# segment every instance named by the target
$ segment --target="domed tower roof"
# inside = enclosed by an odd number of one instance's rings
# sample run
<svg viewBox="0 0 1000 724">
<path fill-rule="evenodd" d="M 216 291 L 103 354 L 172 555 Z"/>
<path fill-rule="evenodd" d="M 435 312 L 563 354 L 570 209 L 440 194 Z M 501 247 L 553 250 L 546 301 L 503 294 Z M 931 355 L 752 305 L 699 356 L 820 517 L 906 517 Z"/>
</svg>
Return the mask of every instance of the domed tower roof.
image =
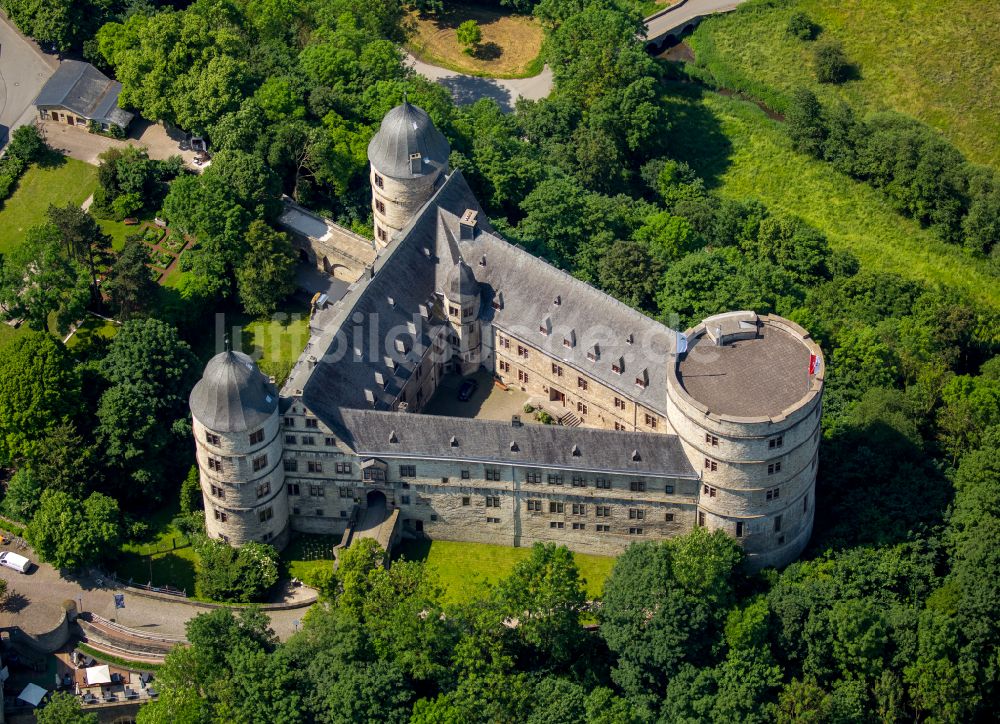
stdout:
<svg viewBox="0 0 1000 724">
<path fill-rule="evenodd" d="M 384 118 L 378 131 L 369 143 L 368 157 L 373 167 L 379 172 L 393 178 L 407 179 L 422 176 L 447 166 L 450 149 L 449 143 L 436 128 L 426 112 L 405 100 L 402 104 L 389 111 Z M 419 154 L 419 159 L 413 159 L 415 154 Z"/>
<path fill-rule="evenodd" d="M 459 260 L 448 272 L 445 281 L 445 293 L 448 299 L 455 301 L 460 300 L 465 300 L 478 297 L 480 292 L 479 284 L 472 270 L 463 260 Z"/>
<path fill-rule="evenodd" d="M 210 430 L 221 432 L 243 432 L 260 427 L 276 410 L 278 403 L 278 395 L 275 388 L 246 354 L 240 352 L 228 351 L 214 356 L 207 364 L 201 380 L 194 387 L 188 400 L 193 417 Z"/>
</svg>

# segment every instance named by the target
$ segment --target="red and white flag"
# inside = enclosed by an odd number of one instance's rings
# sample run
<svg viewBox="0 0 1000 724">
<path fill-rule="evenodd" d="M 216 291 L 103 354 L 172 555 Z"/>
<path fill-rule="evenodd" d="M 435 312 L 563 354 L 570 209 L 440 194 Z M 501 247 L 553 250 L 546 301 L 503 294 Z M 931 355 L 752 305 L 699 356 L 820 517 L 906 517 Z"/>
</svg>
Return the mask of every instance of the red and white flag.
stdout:
<svg viewBox="0 0 1000 724">
<path fill-rule="evenodd" d="M 810 354 L 809 363 L 809 374 L 813 375 L 817 374 L 820 370 L 821 366 L 821 362 L 819 357 L 815 354 Z"/>
</svg>

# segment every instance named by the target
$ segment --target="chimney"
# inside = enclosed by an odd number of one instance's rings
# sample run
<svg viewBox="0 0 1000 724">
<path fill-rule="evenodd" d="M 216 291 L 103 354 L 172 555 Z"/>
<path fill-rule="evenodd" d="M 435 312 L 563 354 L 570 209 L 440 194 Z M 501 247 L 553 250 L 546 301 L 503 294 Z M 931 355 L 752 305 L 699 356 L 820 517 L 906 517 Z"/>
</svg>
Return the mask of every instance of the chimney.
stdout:
<svg viewBox="0 0 1000 724">
<path fill-rule="evenodd" d="M 460 239 L 464 241 L 470 241 L 474 239 L 476 235 L 478 219 L 478 212 L 472 209 L 467 209 L 463 214 L 460 220 Z"/>
<path fill-rule="evenodd" d="M 523 425 L 519 414 L 514 414 L 511 419 L 511 423 L 512 427 L 519 428 Z"/>
<path fill-rule="evenodd" d="M 419 152 L 410 154 L 409 159 L 411 173 L 416 174 L 422 173 L 422 156 Z"/>
</svg>

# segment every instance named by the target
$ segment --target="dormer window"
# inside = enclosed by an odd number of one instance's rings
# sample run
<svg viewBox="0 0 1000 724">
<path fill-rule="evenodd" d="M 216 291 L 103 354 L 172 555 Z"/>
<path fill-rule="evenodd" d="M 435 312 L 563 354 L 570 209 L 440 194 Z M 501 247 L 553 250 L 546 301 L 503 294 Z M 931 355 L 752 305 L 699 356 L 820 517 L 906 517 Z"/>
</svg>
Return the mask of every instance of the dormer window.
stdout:
<svg viewBox="0 0 1000 724">
<path fill-rule="evenodd" d="M 539 327 L 540 333 L 546 336 L 550 334 L 552 327 L 551 317 L 546 316 L 543 320 Z"/>
<path fill-rule="evenodd" d="M 622 374 L 624 369 L 624 361 L 622 357 L 620 357 L 612 363 L 612 372 L 616 374 Z"/>
<path fill-rule="evenodd" d="M 643 369 L 639 376 L 636 377 L 635 382 L 636 385 L 642 388 L 647 388 L 649 380 L 648 373 L 648 369 Z"/>
<path fill-rule="evenodd" d="M 625 339 L 626 343 L 630 345 L 634 343 L 634 337 L 632 333 L 629 333 L 626 337 Z"/>
<path fill-rule="evenodd" d="M 499 310 L 503 309 L 503 293 L 498 291 L 492 302 L 492 306 L 494 310 Z"/>
<path fill-rule="evenodd" d="M 587 353 L 587 357 L 589 361 L 595 362 L 600 358 L 600 352 L 599 345 L 595 344 Z"/>
<path fill-rule="evenodd" d="M 563 345 L 568 348 L 573 348 L 576 343 L 576 339 L 575 330 L 570 330 L 567 336 L 563 340 Z"/>
<path fill-rule="evenodd" d="M 561 305 L 561 296 L 557 295 L 553 300 L 553 304 L 557 306 Z"/>
</svg>

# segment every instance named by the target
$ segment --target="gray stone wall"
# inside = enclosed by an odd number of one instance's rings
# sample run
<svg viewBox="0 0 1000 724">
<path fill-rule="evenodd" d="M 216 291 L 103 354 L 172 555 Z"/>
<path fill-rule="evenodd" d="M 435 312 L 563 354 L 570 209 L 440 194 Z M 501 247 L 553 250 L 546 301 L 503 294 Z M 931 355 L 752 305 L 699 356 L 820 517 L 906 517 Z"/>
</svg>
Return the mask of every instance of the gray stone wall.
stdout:
<svg viewBox="0 0 1000 724">
<path fill-rule="evenodd" d="M 370 165 L 370 182 L 373 194 L 372 205 L 376 244 L 383 248 L 393 236 L 404 228 L 415 215 L 433 195 L 438 179 L 443 174 L 441 170 L 413 179 L 393 179 Z"/>
</svg>

